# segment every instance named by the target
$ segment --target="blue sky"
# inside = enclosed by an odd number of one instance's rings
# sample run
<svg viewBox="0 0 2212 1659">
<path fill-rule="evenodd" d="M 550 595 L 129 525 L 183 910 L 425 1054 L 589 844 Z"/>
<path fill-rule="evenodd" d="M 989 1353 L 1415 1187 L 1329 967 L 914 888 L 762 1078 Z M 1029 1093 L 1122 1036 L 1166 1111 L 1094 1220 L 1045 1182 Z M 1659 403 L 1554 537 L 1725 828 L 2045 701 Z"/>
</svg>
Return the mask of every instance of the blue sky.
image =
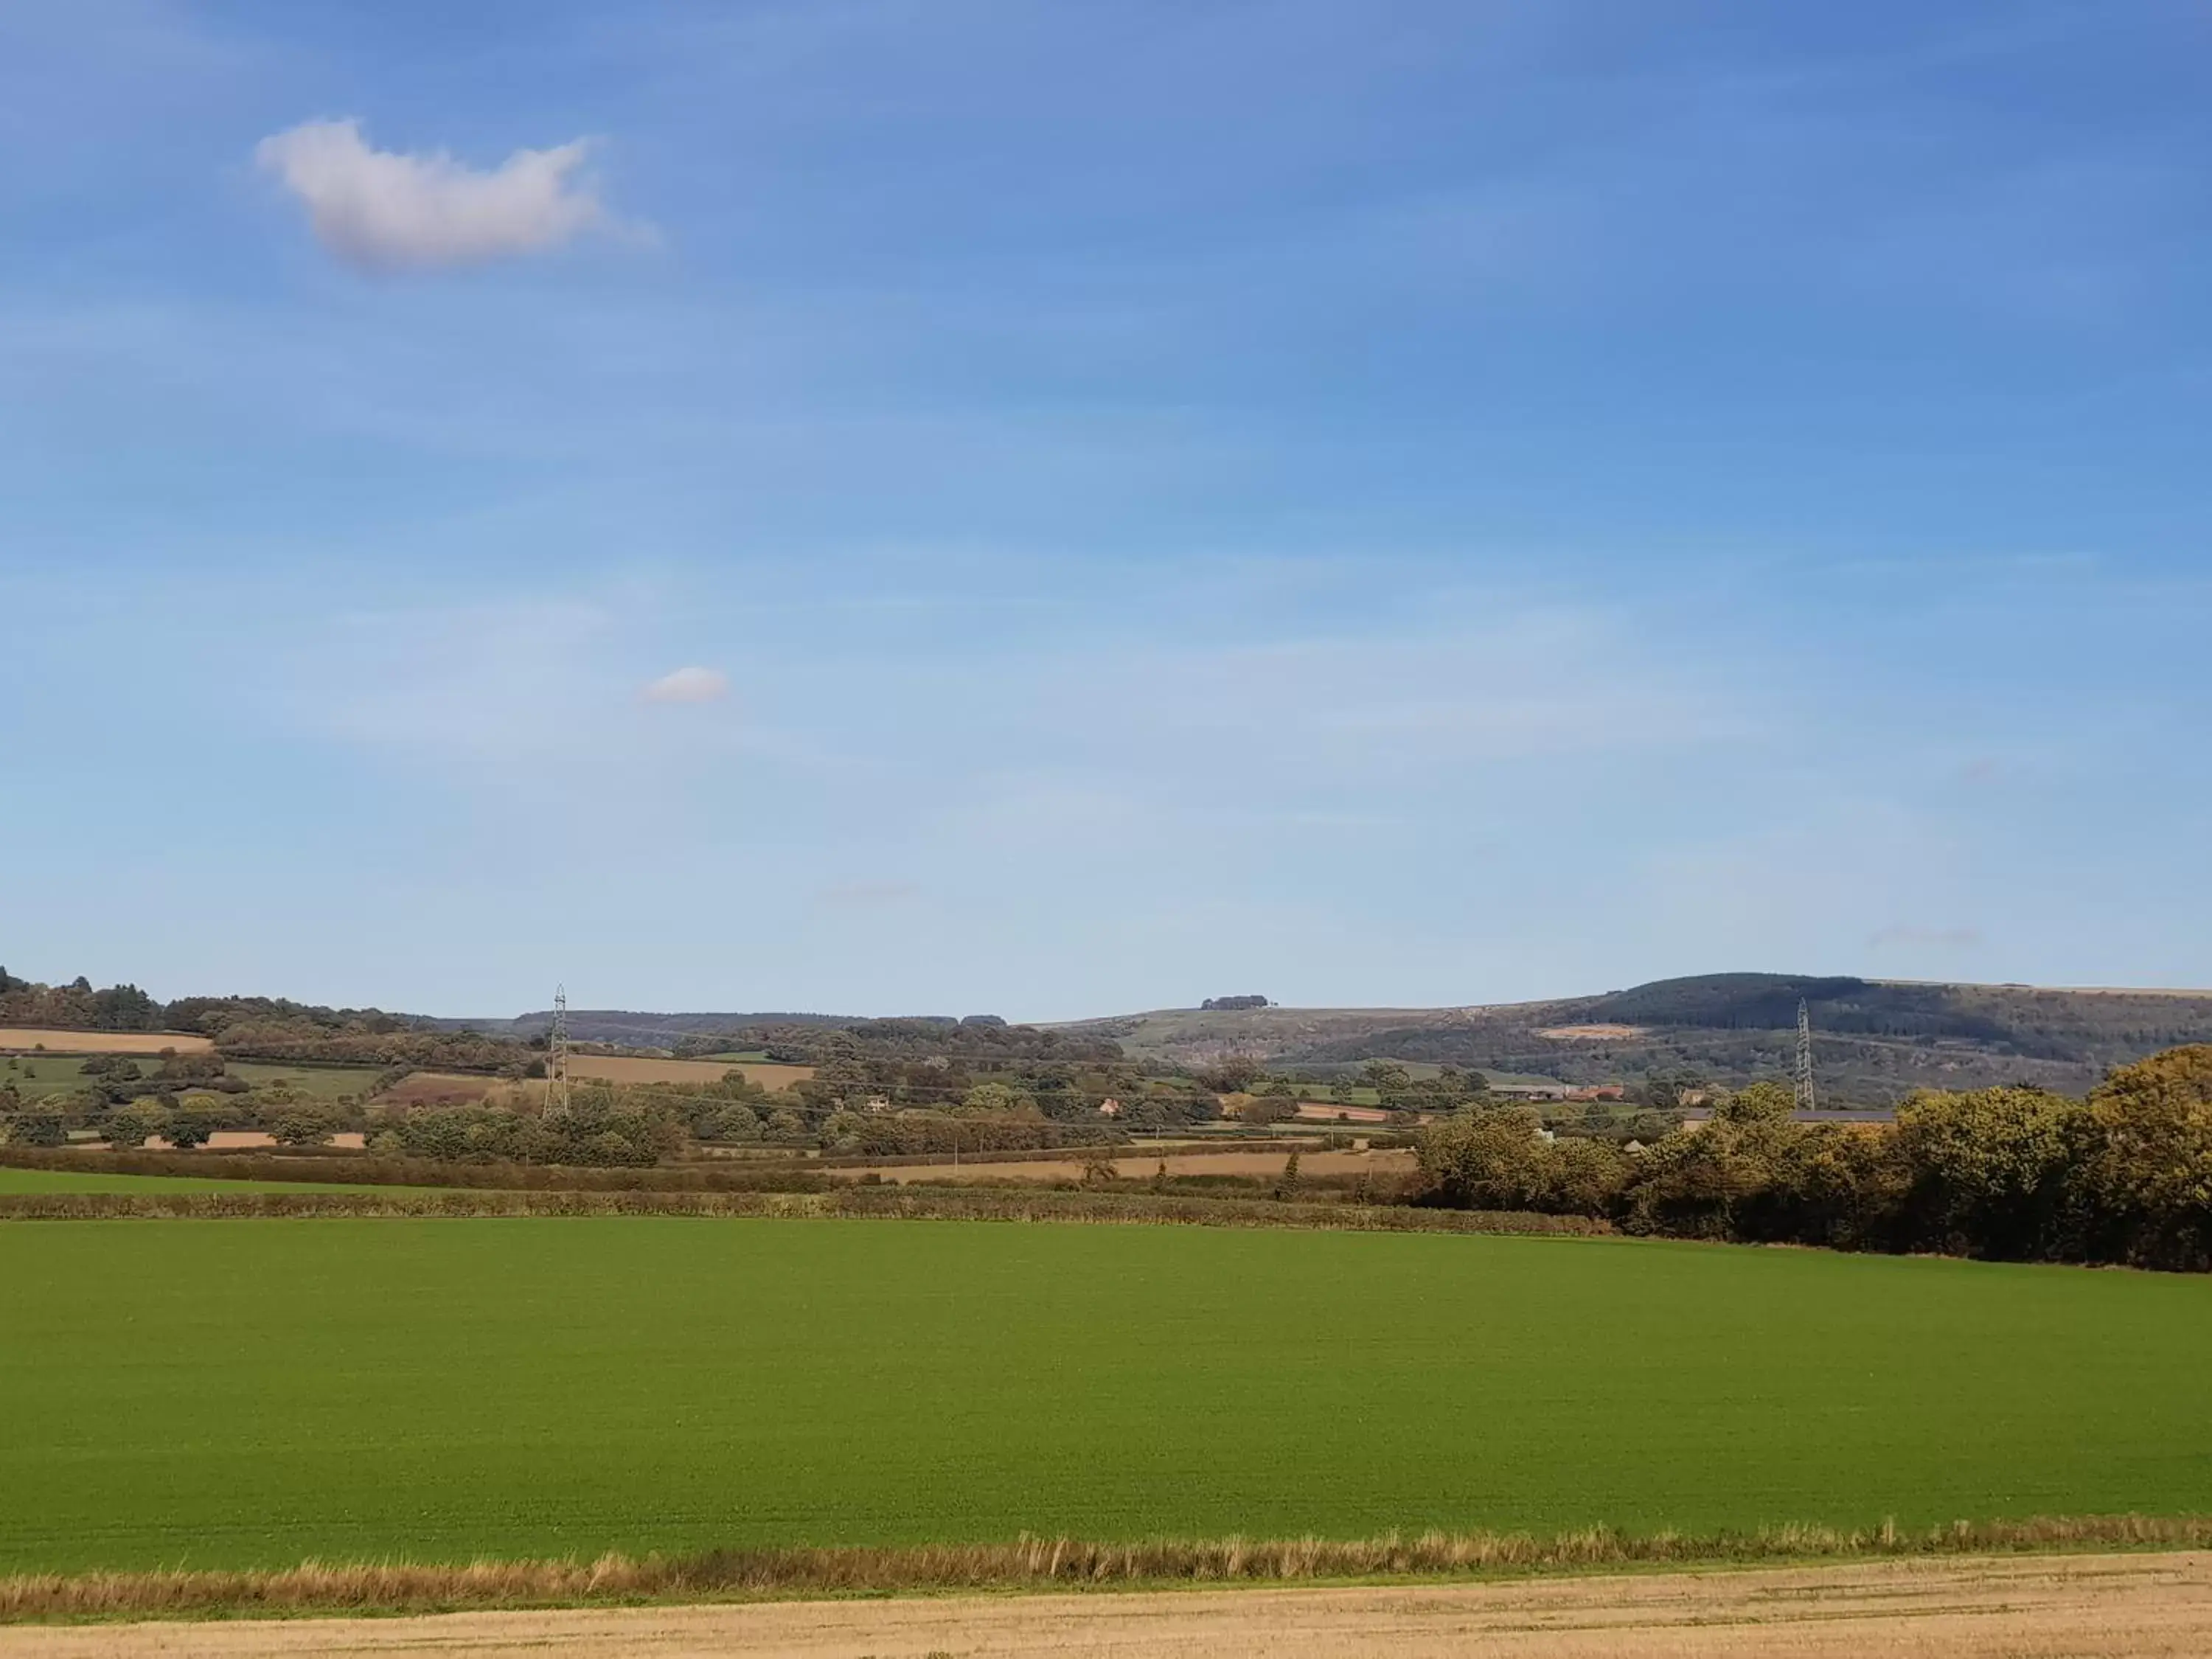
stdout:
<svg viewBox="0 0 2212 1659">
<path fill-rule="evenodd" d="M 544 1006 L 556 979 L 584 1006 L 1085 1015 L 1255 990 L 1289 1002 L 1436 1005 L 1564 994 L 1731 967 L 2064 983 L 2212 984 L 2212 564 L 2204 453 L 2212 428 L 2212 15 L 2198 3 L 1210 3 L 349 5 L 15 0 L 0 23 L 0 960 L 18 973 L 485 1014 Z"/>
</svg>

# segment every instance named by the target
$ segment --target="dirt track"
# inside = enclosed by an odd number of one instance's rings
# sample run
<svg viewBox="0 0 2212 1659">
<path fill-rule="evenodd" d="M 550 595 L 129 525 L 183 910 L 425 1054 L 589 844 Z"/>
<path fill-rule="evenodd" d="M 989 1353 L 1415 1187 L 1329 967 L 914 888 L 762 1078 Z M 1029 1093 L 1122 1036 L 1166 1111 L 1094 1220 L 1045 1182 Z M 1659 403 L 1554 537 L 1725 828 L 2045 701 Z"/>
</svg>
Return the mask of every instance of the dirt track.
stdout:
<svg viewBox="0 0 2212 1659">
<path fill-rule="evenodd" d="M 742 1653 L 800 1659 L 923 1659 L 923 1656 L 1222 1656 L 1228 1659 L 1319 1659 L 1358 1655 L 1547 1659 L 1688 1659 L 1688 1656 L 1844 1659 L 1871 1653 L 1957 1659 L 2173 1659 L 2212 1653 L 2212 1553 L 1894 1562 L 1804 1569 L 1690 1572 L 1469 1585 L 977 1597 L 456 1615 L 425 1618 L 0 1629 L 0 1659 L 228 1656 L 432 1654 L 482 1659 L 568 1655 L 672 1658 Z"/>
</svg>

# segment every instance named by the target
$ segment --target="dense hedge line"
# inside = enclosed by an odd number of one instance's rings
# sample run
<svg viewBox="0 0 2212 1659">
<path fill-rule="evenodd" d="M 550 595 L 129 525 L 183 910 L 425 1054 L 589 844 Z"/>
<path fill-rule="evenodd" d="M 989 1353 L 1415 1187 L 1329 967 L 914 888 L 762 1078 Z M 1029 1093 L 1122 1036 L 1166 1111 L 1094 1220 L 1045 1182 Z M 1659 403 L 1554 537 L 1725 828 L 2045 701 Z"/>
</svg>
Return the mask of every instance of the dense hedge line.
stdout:
<svg viewBox="0 0 2212 1659">
<path fill-rule="evenodd" d="M 650 1191 L 695 1192 L 819 1191 L 836 1184 L 809 1161 L 795 1159 L 632 1167 L 557 1166 L 508 1162 L 458 1162 L 314 1149 L 282 1154 L 258 1152 L 106 1152 L 0 1145 L 0 1166 L 90 1174 L 117 1174 L 301 1183 L 504 1190 L 606 1192 Z"/>
<path fill-rule="evenodd" d="M 1304 1140 L 1279 1136 L 1210 1134 L 1182 1141 L 1176 1154 L 1166 1154 L 1154 1143 L 1094 1136 L 1041 1147 L 972 1151 L 963 1143 L 957 1151 L 961 1167 L 1046 1163 L 1079 1158 L 1083 1153 L 1103 1148 L 1116 1159 L 1166 1157 L 1172 1168 L 1173 1157 L 1223 1152 L 1311 1152 L 1324 1149 L 1325 1137 L 1320 1132 Z M 937 1167 L 949 1168 L 950 1148 L 933 1152 L 874 1155 L 865 1152 L 826 1153 L 814 1161 L 823 1169 Z"/>
<path fill-rule="evenodd" d="M 829 1192 L 480 1191 L 301 1194 L 234 1193 L 0 1194 L 0 1221 L 173 1218 L 553 1217 L 626 1215 L 950 1219 L 1309 1228 L 1383 1231 L 1598 1236 L 1613 1231 L 1607 1223 L 1586 1218 L 1163 1195 L 1139 1193 L 885 1187 L 846 1186 Z"/>
</svg>

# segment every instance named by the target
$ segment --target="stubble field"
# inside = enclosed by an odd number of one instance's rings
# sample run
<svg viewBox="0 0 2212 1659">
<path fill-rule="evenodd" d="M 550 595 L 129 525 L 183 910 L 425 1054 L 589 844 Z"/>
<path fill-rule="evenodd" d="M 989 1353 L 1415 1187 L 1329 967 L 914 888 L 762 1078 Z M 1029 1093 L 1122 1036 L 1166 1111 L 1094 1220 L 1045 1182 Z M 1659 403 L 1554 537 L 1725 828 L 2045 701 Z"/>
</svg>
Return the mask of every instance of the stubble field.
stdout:
<svg viewBox="0 0 2212 1659">
<path fill-rule="evenodd" d="M 1185 1659 L 1860 1659 L 1871 1653 L 1925 1659 L 2197 1659 L 2212 1648 L 2212 1554 L 2173 1554 L 1915 1561 L 1633 1577 L 1601 1576 L 1493 1583 L 766 1602 L 746 1605 L 477 1613 L 434 1617 L 0 1630 L 0 1659 L 197 1659 L 200 1656 L 439 1654 L 454 1659 L 543 1659 L 548 1653 L 627 1659 L 692 1659 L 705 1653 L 773 1653 L 785 1659 L 930 1659 L 930 1656 L 1149 1656 Z"/>
<path fill-rule="evenodd" d="M 2212 1356 L 2212 1280 L 1635 1242 L 995 1224 L 603 1218 L 588 1219 L 33 1222 L 0 1224 L 1 1571 L 580 1555 L 757 1543 L 889 1543 L 1072 1536 L 1370 1535 L 1393 1528 L 1722 1529 L 1767 1523 L 2212 1510 L 2212 1444 L 2201 1406 Z"/>
<path fill-rule="evenodd" d="M 166 1048 L 182 1054 L 204 1052 L 213 1048 L 213 1041 L 204 1036 L 156 1032 L 103 1031 L 20 1027 L 0 1027 L 0 1051 L 27 1051 L 42 1049 L 53 1054 L 157 1054 Z"/>
</svg>

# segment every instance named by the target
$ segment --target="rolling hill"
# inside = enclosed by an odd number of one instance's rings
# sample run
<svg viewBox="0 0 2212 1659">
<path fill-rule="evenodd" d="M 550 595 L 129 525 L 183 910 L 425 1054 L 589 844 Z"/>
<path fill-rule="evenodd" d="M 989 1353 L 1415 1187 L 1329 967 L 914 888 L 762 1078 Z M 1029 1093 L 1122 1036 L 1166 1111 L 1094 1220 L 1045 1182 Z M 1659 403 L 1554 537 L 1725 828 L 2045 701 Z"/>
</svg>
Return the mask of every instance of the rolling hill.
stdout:
<svg viewBox="0 0 2212 1659">
<path fill-rule="evenodd" d="M 1968 1087 L 2021 1081 L 2079 1094 L 2112 1066 L 2179 1043 L 2212 1041 L 2212 992 L 2054 989 L 2014 985 L 1924 984 L 1839 977 L 1740 973 L 1666 980 L 1600 995 L 1524 1003 L 1426 1009 L 1169 1010 L 1070 1024 L 1059 1029 L 1115 1039 L 1132 1058 L 1194 1065 L 1238 1054 L 1285 1066 L 1328 1067 L 1380 1058 L 1549 1076 L 1579 1084 L 1632 1079 L 1654 1072 L 1686 1072 L 1727 1085 L 1790 1069 L 1800 998 L 1811 1012 L 1817 1073 L 1825 1093 L 1838 1103 L 1887 1104 L 1917 1086 Z"/>
<path fill-rule="evenodd" d="M 1731 1085 L 1790 1070 L 1799 1000 L 1809 1006 L 1823 1103 L 1881 1107 L 1921 1086 L 1970 1087 L 2021 1081 L 2079 1095 L 2113 1066 L 2181 1043 L 2212 1042 L 2212 992 L 1920 982 L 1766 973 L 1729 973 L 1663 980 L 1598 994 L 1516 1003 L 1424 1008 L 1305 1008 L 1242 1006 L 1256 999 L 1224 998 L 1209 1008 L 1172 1009 L 1012 1028 L 994 1015 L 867 1018 L 800 1012 L 570 1011 L 569 1030 L 577 1040 L 660 1051 L 698 1043 L 779 1044 L 781 1060 L 816 1060 L 815 1048 L 920 1060 L 959 1053 L 1006 1065 L 1118 1059 L 1197 1068 L 1233 1054 L 1325 1077 L 1377 1058 L 1583 1084 L 1633 1083 L 1651 1074 Z M 0 994 L 0 1026 L 215 1034 L 234 1057 L 491 1070 L 530 1057 L 520 1045 L 548 1030 L 550 1012 L 465 1019 L 322 1008 L 261 998 L 186 999 L 163 1006 L 132 988 L 47 987 L 10 978 Z"/>
<path fill-rule="evenodd" d="M 1595 1085 L 1672 1072 L 1730 1085 L 1790 1070 L 1799 1000 L 1810 1009 L 1819 1080 L 1825 1097 L 1838 1104 L 1887 1105 L 1919 1086 L 1960 1088 L 2023 1081 L 2078 1095 L 2112 1066 L 2182 1042 L 2212 1042 L 2212 991 L 2049 988 L 2017 985 L 1926 983 L 1787 974 L 1729 973 L 1663 980 L 1601 994 L 1519 1003 L 1427 1008 L 1176 1008 L 1054 1024 L 1046 1028 L 1073 1036 L 1115 1041 L 1131 1060 L 1196 1066 L 1233 1054 L 1323 1073 L 1380 1058 Z M 652 1047 L 767 1025 L 863 1025 L 865 1022 L 813 1013 L 570 1012 L 570 1030 L 578 1039 Z M 439 1020 L 438 1025 L 518 1038 L 544 1033 L 550 1013 L 533 1012 L 509 1019 Z"/>
</svg>

